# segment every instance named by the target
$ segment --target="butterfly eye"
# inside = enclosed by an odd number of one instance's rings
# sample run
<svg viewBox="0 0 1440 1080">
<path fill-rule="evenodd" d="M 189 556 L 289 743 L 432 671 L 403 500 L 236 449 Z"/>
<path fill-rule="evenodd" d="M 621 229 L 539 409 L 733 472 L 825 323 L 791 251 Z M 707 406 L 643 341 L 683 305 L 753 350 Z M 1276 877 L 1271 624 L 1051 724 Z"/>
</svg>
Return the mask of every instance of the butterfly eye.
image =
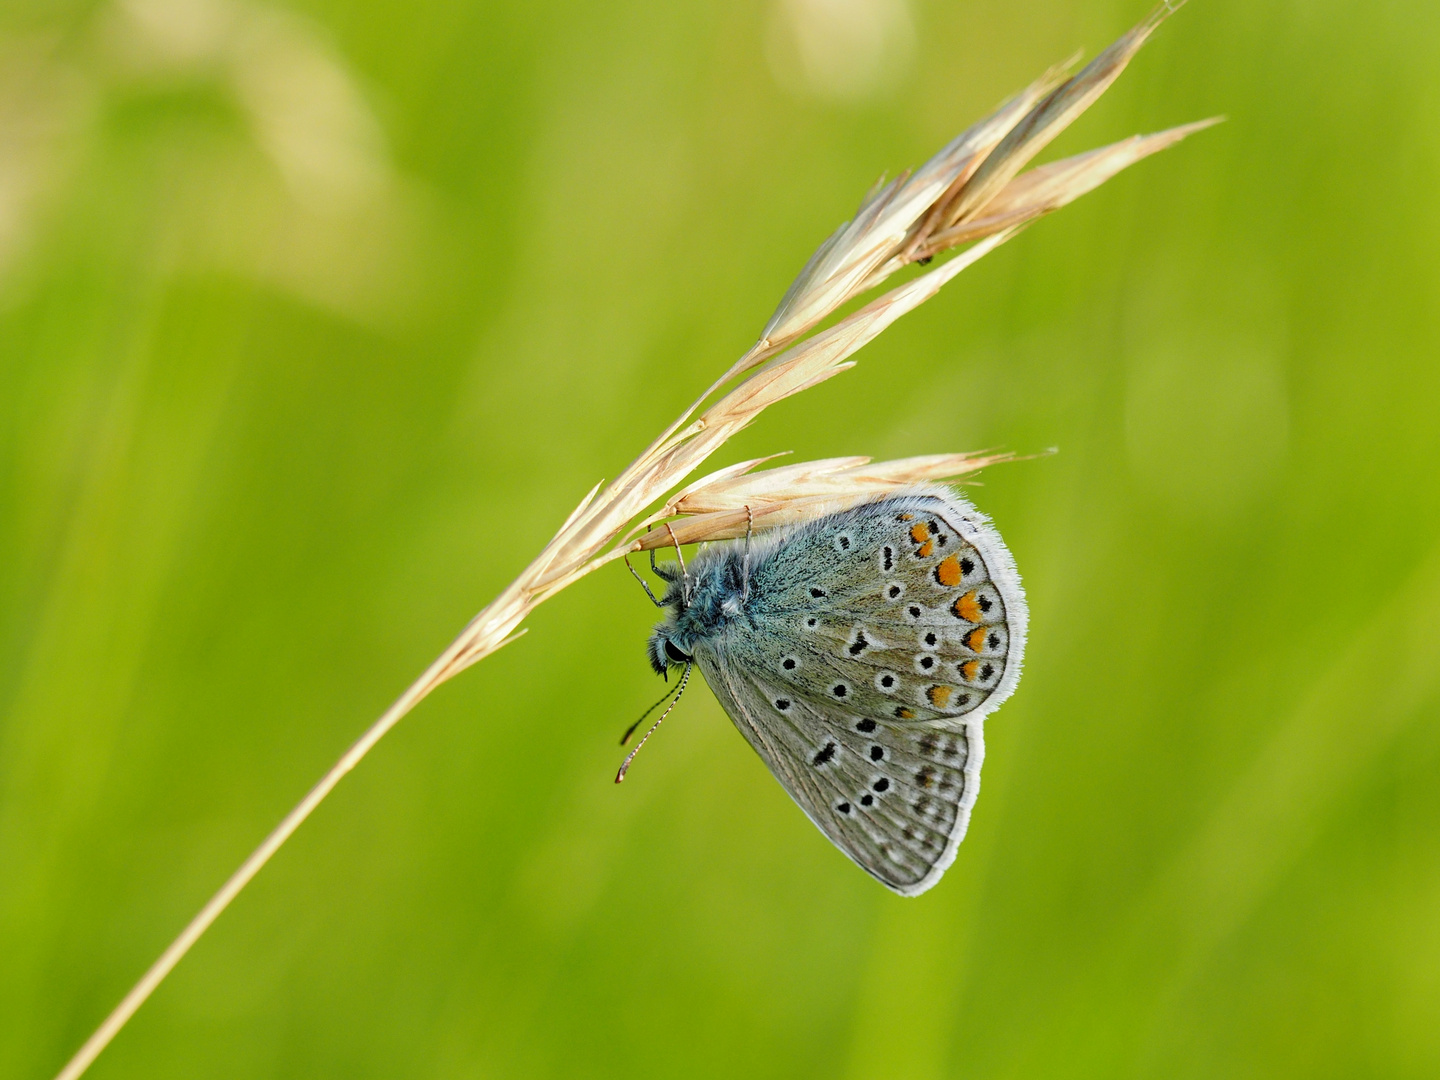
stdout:
<svg viewBox="0 0 1440 1080">
<path fill-rule="evenodd" d="M 689 663 L 692 659 L 692 657 L 683 652 L 671 640 L 666 640 L 664 646 L 664 650 L 668 659 L 677 664 Z"/>
</svg>

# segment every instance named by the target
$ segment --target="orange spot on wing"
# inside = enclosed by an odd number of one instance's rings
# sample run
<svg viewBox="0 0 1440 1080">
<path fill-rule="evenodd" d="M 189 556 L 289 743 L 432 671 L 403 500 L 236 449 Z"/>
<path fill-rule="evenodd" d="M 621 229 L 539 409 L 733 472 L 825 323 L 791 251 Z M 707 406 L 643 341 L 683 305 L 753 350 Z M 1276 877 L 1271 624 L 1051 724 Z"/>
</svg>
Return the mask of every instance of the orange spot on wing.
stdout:
<svg viewBox="0 0 1440 1080">
<path fill-rule="evenodd" d="M 932 539 L 925 541 L 917 551 L 917 556 L 924 558 L 931 556 L 934 551 L 934 541 Z"/>
<path fill-rule="evenodd" d="M 914 515 L 907 513 L 903 513 L 898 516 L 899 520 L 904 521 L 913 520 Z"/>
<path fill-rule="evenodd" d="M 928 688 L 926 692 L 928 698 L 932 704 L 939 708 L 945 708 L 953 692 L 952 687 L 941 685 L 935 685 Z"/>
<path fill-rule="evenodd" d="M 981 651 L 984 646 L 987 629 L 986 627 L 981 626 L 965 635 L 963 640 L 967 647 L 977 652 Z"/>
<path fill-rule="evenodd" d="M 910 536 L 913 541 L 918 544 L 923 543 L 929 539 L 930 535 L 930 531 L 928 525 L 923 522 L 918 522 L 910 528 Z"/>
<path fill-rule="evenodd" d="M 952 606 L 952 612 L 960 618 L 973 623 L 979 623 L 982 617 L 979 603 L 975 591 L 971 590 L 957 599 Z"/>
<path fill-rule="evenodd" d="M 978 668 L 979 662 L 975 660 L 970 660 L 959 665 L 959 670 L 965 680 L 970 681 L 974 681 Z"/>
<path fill-rule="evenodd" d="M 952 587 L 958 585 L 963 577 L 958 556 L 952 554 L 941 561 L 935 569 L 935 576 L 938 583 L 946 587 Z"/>
<path fill-rule="evenodd" d="M 897 709 L 895 715 L 899 718 L 906 719 L 913 718 L 914 714 L 913 711 L 907 708 L 902 707 Z"/>
</svg>

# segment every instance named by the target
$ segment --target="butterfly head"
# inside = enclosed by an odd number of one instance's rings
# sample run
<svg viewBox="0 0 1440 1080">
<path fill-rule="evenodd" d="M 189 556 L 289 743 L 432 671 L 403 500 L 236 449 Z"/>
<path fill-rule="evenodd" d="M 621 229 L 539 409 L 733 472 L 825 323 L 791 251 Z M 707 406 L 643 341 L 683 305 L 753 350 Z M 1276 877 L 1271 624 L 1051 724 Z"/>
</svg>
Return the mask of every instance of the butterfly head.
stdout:
<svg viewBox="0 0 1440 1080">
<path fill-rule="evenodd" d="M 698 649 L 725 631 L 726 627 L 741 614 L 743 607 L 737 561 L 722 549 L 701 557 L 686 578 L 671 577 L 669 587 L 659 604 L 666 609 L 666 618 L 654 627 L 648 643 L 648 656 L 656 673 L 668 676 L 669 668 L 692 663 Z"/>
<path fill-rule="evenodd" d="M 655 626 L 647 644 L 647 652 L 652 667 L 657 674 L 668 677 L 668 668 L 692 663 L 695 640 L 702 627 L 695 618 L 701 613 L 692 603 L 692 583 L 682 564 L 678 566 L 660 564 L 653 569 L 668 585 L 658 605 L 667 609 L 665 620 Z M 699 590 L 708 597 L 710 589 Z"/>
<path fill-rule="evenodd" d="M 656 626 L 649 639 L 647 650 L 650 662 L 657 674 L 666 675 L 670 667 L 688 664 L 694 659 L 691 644 L 675 624 L 667 621 Z"/>
<path fill-rule="evenodd" d="M 648 655 L 655 672 L 666 676 L 670 667 L 692 663 L 698 649 L 702 651 L 737 620 L 745 617 L 746 606 L 755 595 L 747 596 L 746 564 L 749 549 L 734 545 L 720 545 L 702 551 L 687 571 L 683 566 L 657 566 L 656 573 L 669 584 L 665 593 L 655 604 L 666 609 L 666 618 L 654 627 L 648 643 Z"/>
</svg>

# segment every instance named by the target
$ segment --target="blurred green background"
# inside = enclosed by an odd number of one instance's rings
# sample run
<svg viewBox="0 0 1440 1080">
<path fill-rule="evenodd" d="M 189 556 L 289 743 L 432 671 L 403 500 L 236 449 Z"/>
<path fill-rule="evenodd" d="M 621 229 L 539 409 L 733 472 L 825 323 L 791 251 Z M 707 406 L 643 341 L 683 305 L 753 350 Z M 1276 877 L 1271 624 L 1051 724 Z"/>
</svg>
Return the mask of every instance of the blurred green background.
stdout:
<svg viewBox="0 0 1440 1080">
<path fill-rule="evenodd" d="M 617 790 L 618 734 L 659 691 L 641 653 L 654 612 L 621 567 L 592 577 L 538 611 L 528 636 L 441 690 L 379 747 L 216 926 L 96 1065 L 94 1077 L 1429 1077 L 1440 1073 L 1440 10 L 1426 2 L 1202 0 L 1181 11 L 1049 157 L 1221 112 L 1230 122 L 1138 166 L 998 251 L 860 354 L 858 369 L 772 411 L 715 464 L 789 448 L 802 457 L 1059 446 L 1058 456 L 991 470 L 973 493 L 1014 549 L 1032 599 L 1033 639 L 1020 692 L 989 724 L 984 789 L 955 868 L 920 900 L 894 898 L 830 847 L 771 779 L 705 691 L 691 694 Z M 0 1076 L 48 1078 L 231 870 L 350 742 L 532 555 L 595 480 L 613 475 L 752 339 L 796 270 L 880 172 L 917 163 L 1003 97 L 1079 46 L 1096 51 L 1145 13 L 1147 0 L 773 0 L 509 4 L 424 0 L 6 0 L 0 8 Z"/>
</svg>

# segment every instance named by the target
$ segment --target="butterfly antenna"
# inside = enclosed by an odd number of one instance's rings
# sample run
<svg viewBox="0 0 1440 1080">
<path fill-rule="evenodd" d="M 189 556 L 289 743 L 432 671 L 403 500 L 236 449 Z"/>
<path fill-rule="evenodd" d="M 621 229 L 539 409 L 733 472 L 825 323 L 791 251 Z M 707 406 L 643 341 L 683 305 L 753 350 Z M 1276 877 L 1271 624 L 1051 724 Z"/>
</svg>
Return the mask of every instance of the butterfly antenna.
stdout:
<svg viewBox="0 0 1440 1080">
<path fill-rule="evenodd" d="M 753 528 L 753 515 L 750 507 L 746 504 L 745 508 L 747 521 L 747 528 L 742 568 L 742 601 L 748 600 L 748 592 L 751 558 L 751 539 Z"/>
<path fill-rule="evenodd" d="M 631 736 L 644 720 L 651 713 L 673 695 L 677 688 L 668 688 L 661 698 L 644 711 L 640 717 L 631 725 L 626 730 L 620 741 L 620 745 L 625 745 Z"/>
<path fill-rule="evenodd" d="M 675 548 L 682 575 L 682 594 L 685 605 L 688 607 L 690 596 L 690 581 L 683 557 L 680 545 L 669 523 L 665 522 L 665 527 L 671 538 Z"/>
<path fill-rule="evenodd" d="M 615 781 L 618 784 L 624 781 L 627 772 L 633 760 L 650 737 L 674 708 L 683 693 L 691 673 L 693 663 L 687 663 L 673 698 L 669 705 L 641 739 L 625 759 L 617 773 Z"/>
<path fill-rule="evenodd" d="M 642 586 L 647 595 L 656 607 L 663 607 L 664 603 L 656 598 L 648 583 L 642 578 L 629 562 L 627 553 L 622 557 L 627 567 L 631 573 Z M 653 548 L 652 550 L 652 564 L 653 562 Z"/>
</svg>

